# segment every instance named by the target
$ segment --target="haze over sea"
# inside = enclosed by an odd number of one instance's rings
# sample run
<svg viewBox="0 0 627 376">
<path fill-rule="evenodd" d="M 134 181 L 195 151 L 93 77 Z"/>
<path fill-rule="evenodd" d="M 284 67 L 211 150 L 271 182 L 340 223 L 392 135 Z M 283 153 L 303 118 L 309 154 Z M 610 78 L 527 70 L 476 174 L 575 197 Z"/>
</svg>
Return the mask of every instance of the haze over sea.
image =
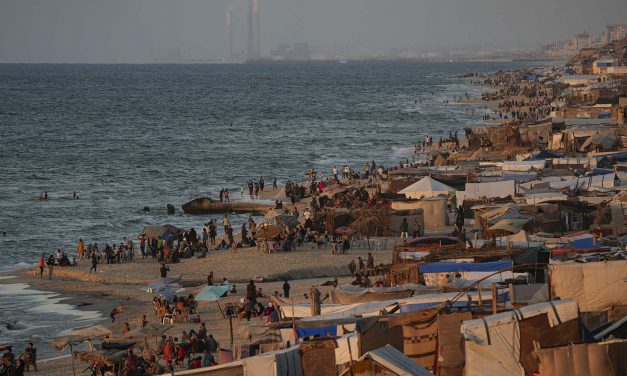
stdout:
<svg viewBox="0 0 627 376">
<path fill-rule="evenodd" d="M 448 131 L 479 123 L 483 106 L 443 102 L 464 94 L 475 95 L 482 91 L 459 77 L 466 72 L 483 72 L 520 67 L 530 63 L 351 63 L 347 64 L 277 65 L 0 65 L 0 128 L 3 142 L 0 151 L 0 232 L 0 264 L 3 269 L 34 265 L 40 253 L 61 250 L 75 254 L 76 241 L 119 244 L 124 235 L 135 239 L 145 225 L 170 223 L 182 227 L 201 227 L 210 217 L 166 214 L 166 204 L 171 203 L 180 210 L 180 204 L 205 194 L 217 199 L 217 192 L 224 186 L 235 190 L 231 197 L 239 198 L 239 188 L 250 178 L 264 177 L 268 185 L 275 176 L 280 182 L 302 178 L 308 167 L 329 172 L 333 165 L 347 164 L 359 169 L 367 160 L 390 165 L 411 157 L 413 142 L 427 135 L 447 137 Z M 34 198 L 45 190 L 51 199 L 43 202 Z M 240 225 L 244 216 L 235 216 L 234 225 Z M 72 200 L 73 191 L 80 192 L 80 200 Z M 146 205 L 150 213 L 141 211 Z"/>
</svg>

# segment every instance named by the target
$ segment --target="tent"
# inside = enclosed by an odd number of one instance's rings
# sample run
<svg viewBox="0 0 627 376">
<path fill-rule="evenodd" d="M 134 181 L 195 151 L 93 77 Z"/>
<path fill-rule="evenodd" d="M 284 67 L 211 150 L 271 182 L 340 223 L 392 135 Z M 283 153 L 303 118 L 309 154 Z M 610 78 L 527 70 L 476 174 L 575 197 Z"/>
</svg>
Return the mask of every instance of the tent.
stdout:
<svg viewBox="0 0 627 376">
<path fill-rule="evenodd" d="M 526 374 L 526 364 L 533 351 L 534 341 L 538 342 L 540 346 L 559 345 L 580 340 L 581 329 L 579 323 L 578 303 L 571 299 L 566 299 L 530 305 L 516 310 L 499 313 L 479 319 L 463 321 L 461 331 L 465 340 L 465 362 L 464 375 L 470 376 L 487 375 L 518 375 L 522 376 Z"/>
<path fill-rule="evenodd" d="M 218 301 L 221 296 L 222 296 L 230 290 L 230 285 L 215 285 L 213 286 L 207 286 L 202 289 L 196 296 L 196 300 L 201 301 L 207 301 L 211 302 Z"/>
<path fill-rule="evenodd" d="M 448 195 L 457 191 L 453 188 L 428 176 L 405 188 L 398 193 L 403 194 L 408 198 L 412 198 L 416 199 L 427 198 L 442 195 L 448 196 Z"/>
<path fill-rule="evenodd" d="M 580 151 L 586 151 L 590 149 L 595 149 L 606 150 L 614 148 L 618 145 L 619 141 L 617 137 L 608 135 L 595 135 L 590 137 L 584 142 L 580 148 Z"/>
<path fill-rule="evenodd" d="M 149 239 L 152 238 L 158 238 L 166 240 L 173 240 L 177 239 L 178 234 L 181 230 L 173 225 L 167 224 L 165 225 L 147 226 L 142 230 L 141 235 Z"/>
<path fill-rule="evenodd" d="M 568 262 L 549 264 L 548 273 L 550 277 L 550 288 L 552 296 L 558 296 L 563 299 L 567 298 L 576 299 L 582 312 L 602 312 L 616 306 L 626 305 L 627 299 L 627 289 L 624 282 L 627 281 L 627 260 L 613 260 L 615 261 L 582 263 Z"/>
<path fill-rule="evenodd" d="M 383 347 L 367 352 L 355 363 L 343 372 L 341 375 L 362 376 L 372 376 L 382 374 L 394 374 L 400 376 L 433 376 L 433 374 L 415 363 L 408 357 L 392 346 L 388 344 Z"/>
<path fill-rule="evenodd" d="M 284 230 L 279 226 L 267 222 L 259 225 L 256 234 L 256 238 L 264 240 L 269 240 L 274 238 Z"/>
<path fill-rule="evenodd" d="M 523 219 L 519 218 L 517 219 L 504 219 L 499 221 L 494 225 L 488 228 L 488 231 L 499 232 L 506 232 L 512 234 L 516 234 L 520 232 L 525 225 L 531 221 L 530 219 Z"/>
<path fill-rule="evenodd" d="M 244 375 L 267 376 L 298 376 L 303 375 L 303 371 L 301 363 L 301 357 L 298 344 L 287 349 L 274 351 L 243 359 Z"/>
<path fill-rule="evenodd" d="M 618 376 L 627 374 L 627 363 L 624 356 L 627 352 L 627 340 L 614 340 L 605 342 L 595 343 L 570 344 L 566 346 L 547 348 L 543 348 L 538 351 L 538 355 L 540 362 L 539 372 L 543 376 L 582 375 L 593 375 Z"/>
</svg>

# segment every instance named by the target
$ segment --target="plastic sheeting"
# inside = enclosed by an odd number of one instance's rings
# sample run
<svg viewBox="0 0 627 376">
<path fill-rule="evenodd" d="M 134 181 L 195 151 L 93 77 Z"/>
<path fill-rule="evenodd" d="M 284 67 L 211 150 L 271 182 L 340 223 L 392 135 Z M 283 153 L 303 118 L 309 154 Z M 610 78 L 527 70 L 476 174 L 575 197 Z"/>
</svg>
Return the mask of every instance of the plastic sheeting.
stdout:
<svg viewBox="0 0 627 376">
<path fill-rule="evenodd" d="M 441 273 L 468 272 L 477 271 L 481 272 L 488 271 L 500 271 L 510 269 L 513 267 L 512 261 L 496 261 L 498 262 L 475 263 L 465 263 L 447 262 L 425 263 L 420 265 L 420 273 Z"/>
<path fill-rule="evenodd" d="M 540 374 L 543 376 L 560 376 L 564 375 L 575 376 L 601 375 L 608 376 L 621 376 L 627 374 L 627 364 L 624 357 L 627 352 L 627 340 L 600 343 L 588 343 L 542 349 L 539 352 L 540 364 Z"/>
<path fill-rule="evenodd" d="M 515 191 L 515 186 L 516 182 L 513 180 L 506 180 L 508 181 L 503 181 L 480 183 L 467 183 L 465 187 L 465 191 L 456 191 L 457 204 L 460 205 L 466 200 L 477 200 L 493 198 L 504 198 L 510 196 L 514 197 Z"/>
<path fill-rule="evenodd" d="M 550 278 L 550 285 L 552 296 L 563 298 L 571 298 L 577 301 L 582 312 L 599 312 L 618 305 L 627 305 L 627 288 L 624 287 L 627 280 L 627 260 L 616 260 L 618 261 L 583 263 L 558 263 L 549 265 L 548 270 Z"/>
<path fill-rule="evenodd" d="M 457 190 L 428 176 L 405 188 L 398 193 L 403 194 L 408 198 L 412 198 L 416 199 L 427 198 L 441 195 L 448 196 L 448 194 L 456 192 Z"/>
<path fill-rule="evenodd" d="M 252 357 L 243 359 L 244 371 L 244 375 L 257 376 L 301 376 L 303 372 L 301 365 L 299 346 L 297 345 L 284 350 L 280 350 L 266 353 Z"/>
<path fill-rule="evenodd" d="M 544 160 L 530 160 L 526 161 L 503 161 L 501 168 L 504 171 L 525 171 L 540 170 L 544 169 L 546 164 Z"/>
<path fill-rule="evenodd" d="M 466 321 L 463 322 L 461 331 L 465 339 L 465 349 L 466 361 L 464 374 L 468 376 L 499 375 L 516 375 L 525 376 L 524 367 L 520 364 L 520 334 L 518 324 L 518 320 L 544 314 L 548 314 L 549 326 L 554 327 L 561 323 L 578 318 L 578 307 L 576 301 L 568 299 L 532 305 L 513 311 L 504 312 L 479 319 Z"/>
</svg>

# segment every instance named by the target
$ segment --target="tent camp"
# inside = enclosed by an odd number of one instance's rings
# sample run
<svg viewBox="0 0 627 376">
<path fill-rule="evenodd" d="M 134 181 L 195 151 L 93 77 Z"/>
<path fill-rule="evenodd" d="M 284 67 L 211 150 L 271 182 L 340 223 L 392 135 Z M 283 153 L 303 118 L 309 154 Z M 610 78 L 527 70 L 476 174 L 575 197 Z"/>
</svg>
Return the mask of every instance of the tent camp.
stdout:
<svg viewBox="0 0 627 376">
<path fill-rule="evenodd" d="M 403 194 L 408 198 L 417 199 L 426 198 L 443 195 L 446 196 L 457 191 L 453 188 L 428 176 L 407 187 L 398 193 Z"/>
<path fill-rule="evenodd" d="M 368 352 L 361 357 L 349 368 L 344 371 L 341 375 L 361 376 L 371 376 L 385 374 L 392 374 L 400 376 L 432 376 L 433 374 L 415 363 L 409 358 L 391 345 L 388 344 L 383 347 Z"/>
<path fill-rule="evenodd" d="M 519 375 L 532 374 L 537 365 L 537 361 L 532 358 L 535 342 L 542 347 L 555 346 L 578 341 L 581 335 L 577 301 L 566 299 L 530 305 L 513 311 L 504 312 L 479 319 L 464 321 L 461 330 L 465 340 L 465 362 L 464 374 L 468 376 L 483 375 Z"/>
</svg>

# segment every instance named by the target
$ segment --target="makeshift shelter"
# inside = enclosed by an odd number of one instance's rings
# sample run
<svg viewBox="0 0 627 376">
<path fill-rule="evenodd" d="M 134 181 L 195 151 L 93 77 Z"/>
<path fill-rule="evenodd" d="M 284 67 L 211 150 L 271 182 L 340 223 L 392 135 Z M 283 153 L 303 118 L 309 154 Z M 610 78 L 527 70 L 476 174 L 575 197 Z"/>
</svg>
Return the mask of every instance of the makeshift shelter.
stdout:
<svg viewBox="0 0 627 376">
<path fill-rule="evenodd" d="M 404 210 L 421 211 L 423 221 L 418 223 L 424 231 L 425 228 L 429 229 L 447 226 L 447 205 L 448 199 L 445 197 L 432 197 L 419 200 L 414 200 L 392 201 L 391 206 L 393 210 Z M 408 220 L 411 230 L 413 227 L 413 221 Z M 398 235 L 399 232 L 392 232 L 392 236 Z M 391 228 L 398 230 L 398 227 L 394 227 L 391 223 Z M 400 227 L 400 222 L 398 224 Z"/>
<path fill-rule="evenodd" d="M 264 240 L 270 240 L 274 238 L 280 234 L 283 230 L 281 227 L 267 222 L 261 224 L 257 227 L 256 238 Z"/>
<path fill-rule="evenodd" d="M 367 352 L 340 375 L 363 376 L 371 376 L 389 374 L 401 376 L 432 376 L 433 374 L 415 363 L 412 360 L 389 344 L 383 347 Z"/>
<path fill-rule="evenodd" d="M 519 219 L 503 219 L 499 221 L 494 225 L 488 228 L 488 231 L 493 232 L 514 234 L 518 233 L 522 230 L 523 226 L 527 225 L 532 219 L 517 218 Z"/>
<path fill-rule="evenodd" d="M 426 176 L 417 182 L 400 191 L 399 193 L 404 195 L 408 198 L 418 199 L 431 197 L 438 196 L 442 195 L 448 197 L 448 195 L 457 191 L 457 190 L 428 176 Z"/>
<path fill-rule="evenodd" d="M 384 301 L 389 300 L 406 298 L 412 296 L 414 292 L 411 285 L 405 286 L 398 286 L 378 288 L 364 288 L 357 286 L 345 285 L 334 288 L 330 292 L 331 303 L 336 304 L 350 304 L 362 302 Z"/>
<path fill-rule="evenodd" d="M 627 340 L 613 340 L 613 341 L 594 343 L 570 344 L 566 346 L 547 348 L 543 348 L 538 351 L 538 355 L 540 360 L 540 366 L 539 371 L 542 376 L 552 376 L 573 375 L 577 376 L 592 375 L 615 376 L 627 375 L 627 362 L 625 362 L 625 354 L 627 354 Z"/>
<path fill-rule="evenodd" d="M 600 312 L 615 306 L 627 306 L 627 289 L 625 285 L 627 278 L 627 260 L 614 260 L 616 261 L 579 263 L 571 262 L 555 263 L 548 265 L 548 271 L 550 278 L 550 294 L 555 297 L 575 299 L 579 304 L 581 312 Z"/>
<path fill-rule="evenodd" d="M 463 321 L 472 319 L 472 313 L 467 311 L 465 312 L 458 312 L 445 314 L 441 312 L 438 316 L 438 355 L 437 372 L 434 373 L 441 376 L 461 376 L 462 374 L 465 360 L 464 355 L 463 337 L 460 330 Z"/>
<path fill-rule="evenodd" d="M 513 311 L 504 312 L 478 319 L 463 322 L 461 330 L 465 340 L 465 362 L 464 375 L 468 376 L 499 375 L 524 375 L 533 373 L 534 360 L 530 359 L 535 341 L 542 347 L 565 344 L 581 340 L 581 330 L 579 321 L 577 301 L 566 299 L 530 305 Z"/>
<path fill-rule="evenodd" d="M 182 230 L 170 224 L 165 224 L 167 225 L 149 226 L 145 227 L 142 231 L 140 235 L 141 235 L 148 239 L 157 238 L 167 240 L 177 240 L 178 234 Z"/>
<path fill-rule="evenodd" d="M 601 134 L 588 137 L 578 150 L 582 152 L 594 150 L 609 150 L 613 149 L 617 147 L 620 141 L 618 137 L 610 135 L 599 135 Z"/>
<path fill-rule="evenodd" d="M 475 201 L 486 199 L 500 198 L 513 197 L 515 194 L 515 180 L 507 180 L 503 181 L 478 183 L 467 183 L 464 191 L 456 191 L 457 204 L 460 205 L 466 200 Z"/>
<path fill-rule="evenodd" d="M 301 357 L 298 344 L 287 349 L 270 352 L 243 359 L 244 375 L 267 376 L 299 376 L 303 375 L 303 369 L 301 363 Z"/>
</svg>

